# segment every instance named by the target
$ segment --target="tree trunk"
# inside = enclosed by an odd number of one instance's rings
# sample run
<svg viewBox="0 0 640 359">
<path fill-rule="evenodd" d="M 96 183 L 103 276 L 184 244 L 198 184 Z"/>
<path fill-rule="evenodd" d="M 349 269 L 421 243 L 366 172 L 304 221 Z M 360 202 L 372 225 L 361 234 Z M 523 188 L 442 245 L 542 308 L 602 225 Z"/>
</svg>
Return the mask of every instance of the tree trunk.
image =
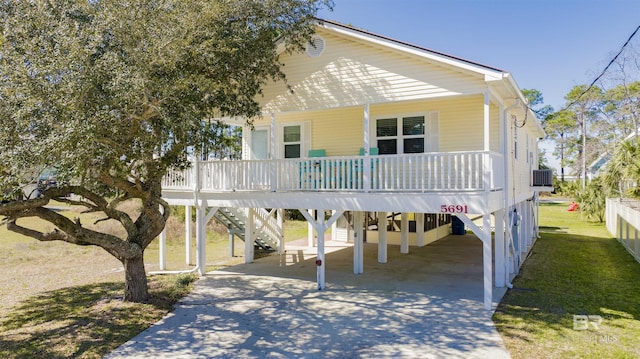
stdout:
<svg viewBox="0 0 640 359">
<path fill-rule="evenodd" d="M 143 253 L 141 253 L 139 257 L 135 257 L 130 259 L 125 259 L 123 263 L 125 271 L 125 278 L 124 301 L 143 303 L 148 300 L 148 289 L 147 280 L 143 257 Z"/>
</svg>

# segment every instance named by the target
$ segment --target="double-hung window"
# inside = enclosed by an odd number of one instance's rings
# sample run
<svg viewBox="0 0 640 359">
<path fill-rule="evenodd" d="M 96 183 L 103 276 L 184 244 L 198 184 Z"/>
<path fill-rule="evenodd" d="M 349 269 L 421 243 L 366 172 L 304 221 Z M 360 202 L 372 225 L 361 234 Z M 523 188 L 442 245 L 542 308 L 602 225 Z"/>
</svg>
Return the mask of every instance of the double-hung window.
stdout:
<svg viewBox="0 0 640 359">
<path fill-rule="evenodd" d="M 306 157 L 311 145 L 311 121 L 297 121 L 279 124 L 277 132 L 277 143 L 276 158 L 301 158 Z"/>
<path fill-rule="evenodd" d="M 288 126 L 284 126 L 283 128 L 284 158 L 300 158 L 302 150 L 302 132 L 301 125 L 292 125 Z"/>
<path fill-rule="evenodd" d="M 423 115 L 378 118 L 375 124 L 376 143 L 380 154 L 420 153 L 438 151 L 439 143 L 439 131 L 438 114 L 434 112 Z"/>
</svg>

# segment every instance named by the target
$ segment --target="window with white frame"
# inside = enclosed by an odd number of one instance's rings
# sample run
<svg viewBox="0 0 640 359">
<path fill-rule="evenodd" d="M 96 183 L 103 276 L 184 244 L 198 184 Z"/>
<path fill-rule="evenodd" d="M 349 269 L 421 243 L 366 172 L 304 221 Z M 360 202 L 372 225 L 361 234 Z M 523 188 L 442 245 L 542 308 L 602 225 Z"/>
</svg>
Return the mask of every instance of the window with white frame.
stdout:
<svg viewBox="0 0 640 359">
<path fill-rule="evenodd" d="M 379 118 L 375 121 L 375 127 L 376 145 L 381 155 L 388 154 L 419 153 L 439 151 L 439 121 L 437 112 L 429 112 L 431 113 L 417 115 Z"/>
<path fill-rule="evenodd" d="M 302 151 L 302 130 L 301 125 L 291 125 L 287 126 L 283 126 L 283 143 L 284 147 L 283 150 L 284 158 L 300 158 Z"/>
<path fill-rule="evenodd" d="M 306 157 L 311 145 L 311 125 L 310 121 L 297 121 L 280 124 L 278 127 L 277 134 L 276 158 L 299 158 Z"/>
</svg>

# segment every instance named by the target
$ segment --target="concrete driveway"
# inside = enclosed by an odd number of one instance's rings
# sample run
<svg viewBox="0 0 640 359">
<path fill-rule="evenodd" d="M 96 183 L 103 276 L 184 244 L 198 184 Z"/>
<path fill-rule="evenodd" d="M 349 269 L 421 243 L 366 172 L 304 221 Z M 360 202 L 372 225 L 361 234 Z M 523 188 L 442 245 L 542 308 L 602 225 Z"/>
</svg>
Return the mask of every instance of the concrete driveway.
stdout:
<svg viewBox="0 0 640 359">
<path fill-rule="evenodd" d="M 106 358 L 452 358 L 509 358 L 508 353 L 491 319 L 491 313 L 483 309 L 482 249 L 480 240 L 471 235 L 449 237 L 421 248 L 411 247 L 409 254 L 399 254 L 399 246 L 389 246 L 388 264 L 377 264 L 377 244 L 364 245 L 365 274 L 353 275 L 353 250 L 342 243 L 326 242 L 326 290 L 317 291 L 314 251 L 289 246 L 286 255 L 262 258 L 251 264 L 236 266 L 213 272 L 197 282 L 195 290 L 178 304 L 173 312 L 164 319 L 119 348 Z M 497 302 L 505 290 L 494 290 Z"/>
</svg>

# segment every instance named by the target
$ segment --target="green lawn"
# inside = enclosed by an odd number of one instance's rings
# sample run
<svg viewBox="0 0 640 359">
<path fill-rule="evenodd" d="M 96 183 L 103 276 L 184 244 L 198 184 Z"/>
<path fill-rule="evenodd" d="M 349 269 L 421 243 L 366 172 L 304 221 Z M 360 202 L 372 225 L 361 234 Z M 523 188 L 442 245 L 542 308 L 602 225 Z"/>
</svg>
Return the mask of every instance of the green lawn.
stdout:
<svg viewBox="0 0 640 359">
<path fill-rule="evenodd" d="M 640 264 L 606 231 L 604 224 L 584 222 L 579 219 L 579 213 L 567 212 L 567 204 L 542 204 L 540 210 L 541 238 L 537 240 L 519 275 L 513 282 L 514 288 L 508 291 L 494 315 L 494 320 L 513 358 L 563 358 L 567 357 L 610 358 L 640 358 Z M 586 315 L 589 326 L 588 330 L 574 330 L 574 315 Z M 581 329 L 579 321 L 576 328 Z"/>
</svg>

